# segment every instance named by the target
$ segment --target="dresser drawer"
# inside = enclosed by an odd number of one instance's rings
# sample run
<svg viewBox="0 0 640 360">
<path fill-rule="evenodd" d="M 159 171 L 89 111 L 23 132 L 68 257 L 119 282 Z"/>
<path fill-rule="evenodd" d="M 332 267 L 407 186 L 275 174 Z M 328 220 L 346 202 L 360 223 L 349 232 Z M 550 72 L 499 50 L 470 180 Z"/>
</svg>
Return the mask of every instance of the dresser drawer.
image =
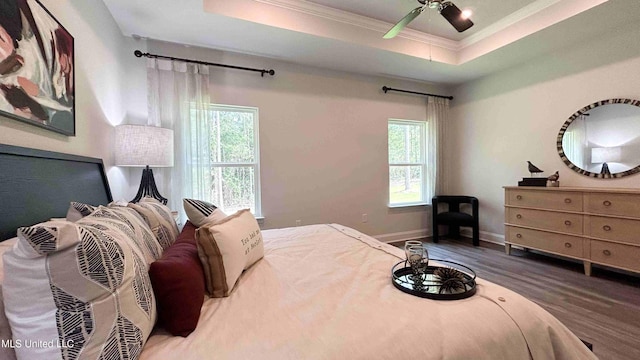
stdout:
<svg viewBox="0 0 640 360">
<path fill-rule="evenodd" d="M 583 258 L 583 239 L 580 237 L 558 234 L 535 230 L 520 228 L 519 227 L 507 226 L 506 237 L 506 242 L 523 246 L 528 248 L 532 248 L 569 256 L 579 258 Z"/>
<path fill-rule="evenodd" d="M 620 267 L 634 271 L 640 271 L 640 247 L 611 243 L 601 241 L 591 240 L 591 252 L 590 257 L 592 261 L 616 267 Z"/>
<path fill-rule="evenodd" d="M 549 230 L 579 235 L 583 233 L 583 216 L 580 214 L 552 212 L 547 211 L 535 210 L 520 208 L 507 208 L 506 213 L 507 223 L 537 228 L 544 230 Z"/>
<path fill-rule="evenodd" d="M 640 245 L 640 220 L 634 220 L 614 218 L 594 216 L 589 216 L 589 236 L 607 240 L 611 240 L 625 242 Z"/>
<path fill-rule="evenodd" d="M 572 192 L 554 191 L 550 190 L 546 191 L 543 190 L 539 191 L 531 190 L 509 189 L 506 193 L 506 200 L 508 205 L 546 209 L 573 211 L 583 211 L 582 193 L 578 192 Z"/>
<path fill-rule="evenodd" d="M 640 195 L 634 194 L 621 194 L 589 193 L 587 196 L 587 203 L 585 207 L 586 212 L 597 214 L 616 215 L 640 218 Z"/>
</svg>

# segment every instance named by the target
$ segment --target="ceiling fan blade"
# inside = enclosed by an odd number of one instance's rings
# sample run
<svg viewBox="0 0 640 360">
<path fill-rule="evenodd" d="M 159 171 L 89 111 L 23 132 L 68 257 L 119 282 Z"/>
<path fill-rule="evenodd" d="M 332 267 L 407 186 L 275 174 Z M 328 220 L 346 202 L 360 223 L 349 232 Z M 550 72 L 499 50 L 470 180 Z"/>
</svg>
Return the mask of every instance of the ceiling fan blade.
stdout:
<svg viewBox="0 0 640 360">
<path fill-rule="evenodd" d="M 383 37 L 385 39 L 389 39 L 394 37 L 397 35 L 412 21 L 424 10 L 424 5 L 416 8 L 409 13 L 390 29 Z"/>
<path fill-rule="evenodd" d="M 454 4 L 448 1 L 442 3 L 440 13 L 458 32 L 462 32 L 468 29 L 474 25 L 472 21 L 467 18 L 463 18 L 461 10 Z"/>
</svg>

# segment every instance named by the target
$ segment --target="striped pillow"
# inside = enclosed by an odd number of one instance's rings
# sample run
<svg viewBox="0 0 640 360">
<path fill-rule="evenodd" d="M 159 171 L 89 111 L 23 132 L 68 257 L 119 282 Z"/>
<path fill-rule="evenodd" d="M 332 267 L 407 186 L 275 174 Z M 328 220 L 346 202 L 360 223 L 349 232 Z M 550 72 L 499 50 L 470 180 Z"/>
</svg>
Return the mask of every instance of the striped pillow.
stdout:
<svg viewBox="0 0 640 360">
<path fill-rule="evenodd" d="M 226 214 L 212 204 L 204 201 L 192 199 L 185 199 L 183 201 L 183 206 L 189 220 L 197 227 L 199 227 L 219 221 L 225 218 Z"/>
</svg>

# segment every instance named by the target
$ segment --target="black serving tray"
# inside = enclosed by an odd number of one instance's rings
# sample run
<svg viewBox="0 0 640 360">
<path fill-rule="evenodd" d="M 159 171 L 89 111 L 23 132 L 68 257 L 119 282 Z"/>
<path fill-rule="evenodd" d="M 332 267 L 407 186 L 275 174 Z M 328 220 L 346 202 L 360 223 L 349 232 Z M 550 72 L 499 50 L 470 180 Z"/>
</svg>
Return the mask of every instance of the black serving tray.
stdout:
<svg viewBox="0 0 640 360">
<path fill-rule="evenodd" d="M 428 266 L 424 274 L 421 279 L 421 283 L 417 283 L 413 280 L 411 268 L 407 266 L 406 261 L 402 261 L 395 264 L 392 268 L 392 283 L 398 289 L 404 292 L 415 296 L 439 300 L 455 300 L 467 298 L 476 293 L 476 275 L 474 271 L 466 266 L 451 261 L 431 259 L 440 263 L 445 266 Z M 463 275 L 464 279 L 462 283 L 464 289 L 460 289 L 455 292 L 443 292 L 441 288 L 441 284 L 437 277 L 434 275 L 434 271 L 440 267 L 448 267 L 456 269 Z"/>
</svg>

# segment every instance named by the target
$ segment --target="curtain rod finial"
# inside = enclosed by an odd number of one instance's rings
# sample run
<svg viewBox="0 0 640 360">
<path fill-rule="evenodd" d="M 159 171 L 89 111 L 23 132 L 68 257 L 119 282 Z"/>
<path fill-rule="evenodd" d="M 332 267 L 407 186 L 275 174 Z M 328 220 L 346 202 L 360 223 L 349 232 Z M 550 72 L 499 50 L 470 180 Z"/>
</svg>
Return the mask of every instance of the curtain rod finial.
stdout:
<svg viewBox="0 0 640 360">
<path fill-rule="evenodd" d="M 384 86 L 383 85 L 382 90 L 385 92 L 383 93 L 388 93 L 386 92 L 390 89 L 388 87 Z"/>
<path fill-rule="evenodd" d="M 135 50 L 134 53 L 135 56 L 139 58 L 143 56 L 143 53 L 139 50 Z"/>
</svg>

